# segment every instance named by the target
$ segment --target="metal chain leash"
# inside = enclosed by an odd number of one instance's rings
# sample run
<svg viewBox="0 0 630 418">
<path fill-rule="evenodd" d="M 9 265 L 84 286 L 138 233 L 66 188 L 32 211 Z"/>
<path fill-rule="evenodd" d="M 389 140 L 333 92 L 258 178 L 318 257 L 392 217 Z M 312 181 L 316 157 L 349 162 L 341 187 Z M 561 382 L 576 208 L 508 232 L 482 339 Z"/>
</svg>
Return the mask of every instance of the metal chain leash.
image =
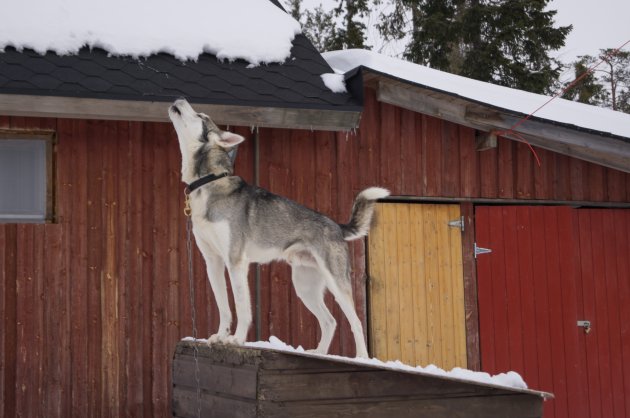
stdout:
<svg viewBox="0 0 630 418">
<path fill-rule="evenodd" d="M 193 347 L 195 370 L 196 391 L 197 399 L 197 417 L 201 418 L 201 396 L 200 373 L 198 354 L 196 316 L 194 282 L 192 247 L 192 239 L 191 235 L 192 225 L 192 221 L 190 216 L 190 212 L 185 212 L 187 217 L 187 223 L 186 227 L 187 233 L 187 242 L 186 244 L 188 256 L 188 270 L 190 293 L 190 300 L 192 321 Z M 187 202 L 187 208 L 188 206 L 188 200 Z"/>
</svg>

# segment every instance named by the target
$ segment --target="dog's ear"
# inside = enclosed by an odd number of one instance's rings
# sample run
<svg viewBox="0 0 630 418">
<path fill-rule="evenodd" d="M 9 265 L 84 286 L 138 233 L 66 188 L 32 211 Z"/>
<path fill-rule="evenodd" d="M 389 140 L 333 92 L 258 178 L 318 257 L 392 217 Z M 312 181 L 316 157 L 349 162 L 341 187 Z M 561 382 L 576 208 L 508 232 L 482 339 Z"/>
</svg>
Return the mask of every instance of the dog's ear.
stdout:
<svg viewBox="0 0 630 418">
<path fill-rule="evenodd" d="M 220 139 L 218 142 L 221 147 L 228 148 L 233 147 L 239 144 L 245 140 L 243 136 L 230 132 L 226 131 L 222 131 L 220 135 Z"/>
</svg>

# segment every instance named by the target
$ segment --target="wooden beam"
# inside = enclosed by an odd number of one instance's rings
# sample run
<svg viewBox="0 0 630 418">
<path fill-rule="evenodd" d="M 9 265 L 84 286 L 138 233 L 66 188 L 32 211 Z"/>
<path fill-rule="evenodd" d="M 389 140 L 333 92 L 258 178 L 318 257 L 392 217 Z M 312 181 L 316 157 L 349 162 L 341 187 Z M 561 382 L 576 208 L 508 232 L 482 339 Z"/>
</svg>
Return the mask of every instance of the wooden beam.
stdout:
<svg viewBox="0 0 630 418">
<path fill-rule="evenodd" d="M 476 151 L 482 151 L 494 148 L 496 148 L 498 143 L 496 131 L 493 130 L 488 132 L 484 132 L 477 130 L 476 139 Z"/>
<path fill-rule="evenodd" d="M 169 122 L 167 111 L 170 102 L 95 99 L 89 98 L 81 98 L 0 94 L 0 115 L 109 120 L 123 120 L 157 122 Z M 279 128 L 336 131 L 345 131 L 357 128 L 359 123 L 361 110 L 344 110 L 285 108 L 205 104 L 192 102 L 197 111 L 208 114 L 217 124 L 235 126 L 249 126 Z"/>
<path fill-rule="evenodd" d="M 382 79 L 378 82 L 377 100 L 386 103 L 405 108 L 416 112 L 425 114 L 461 124 L 465 119 L 466 110 L 460 99 L 444 94 L 437 93 L 428 89 L 418 87 Z"/>
<path fill-rule="evenodd" d="M 377 99 L 383 102 L 439 118 L 465 126 L 484 131 L 492 131 L 509 130 L 521 117 L 507 111 L 503 111 L 459 97 L 417 86 L 381 78 L 378 83 Z M 516 129 L 517 135 L 501 135 L 506 138 L 521 141 L 520 135 L 532 145 L 555 152 L 626 172 L 630 172 L 630 142 L 542 121 L 530 119 Z"/>
<path fill-rule="evenodd" d="M 630 142 L 590 133 L 553 125 L 536 120 L 529 119 L 515 130 L 518 135 L 504 134 L 503 137 L 522 142 L 521 137 L 528 141 L 531 145 L 622 171 L 630 173 Z M 508 130 L 519 121 L 519 117 L 503 113 L 500 120 L 495 120 L 486 125 L 486 129 L 503 129 Z M 467 114 L 467 119 L 476 124 L 483 125 L 486 121 L 478 118 L 476 114 Z"/>
<path fill-rule="evenodd" d="M 475 231 L 474 214 L 474 204 L 471 202 L 462 202 L 460 208 L 464 221 L 464 228 L 462 234 L 462 257 L 464 280 L 464 297 L 467 356 L 467 368 L 471 370 L 481 371 L 481 359 L 479 337 L 478 294 L 477 286 L 476 265 L 474 254 Z"/>
<path fill-rule="evenodd" d="M 441 203 L 470 202 L 474 204 L 487 204 L 492 205 L 496 204 L 513 205 L 561 205 L 575 207 L 579 207 L 616 208 L 630 208 L 630 203 L 626 202 L 593 201 L 573 200 L 534 199 L 495 198 L 463 197 L 447 197 L 425 196 L 394 196 L 387 197 L 388 203 L 414 202 L 417 203 Z"/>
</svg>

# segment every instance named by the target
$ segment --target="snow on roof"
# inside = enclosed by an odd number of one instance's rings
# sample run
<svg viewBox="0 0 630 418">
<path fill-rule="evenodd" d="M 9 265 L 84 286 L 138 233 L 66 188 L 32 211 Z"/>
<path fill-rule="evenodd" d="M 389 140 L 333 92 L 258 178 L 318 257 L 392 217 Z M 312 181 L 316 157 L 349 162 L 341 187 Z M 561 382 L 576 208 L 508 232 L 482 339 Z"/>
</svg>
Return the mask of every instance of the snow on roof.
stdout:
<svg viewBox="0 0 630 418">
<path fill-rule="evenodd" d="M 347 91 L 345 83 L 344 74 L 329 73 L 325 73 L 320 75 L 326 87 L 330 90 L 335 93 L 346 93 Z"/>
<path fill-rule="evenodd" d="M 227 60 L 243 59 L 254 65 L 284 61 L 289 57 L 293 38 L 302 30 L 298 22 L 269 1 L 255 0 L 188 0 L 184 2 L 176 2 L 165 0 L 54 0 L 20 0 L 4 4 L 2 10 L 4 18 L 0 30 L 0 51 L 10 45 L 18 49 L 30 48 L 42 54 L 50 50 L 60 55 L 75 54 L 83 46 L 103 48 L 113 55 L 129 55 L 135 57 L 144 57 L 161 52 L 169 53 L 182 60 L 196 60 L 200 54 L 205 52 Z"/>
<path fill-rule="evenodd" d="M 325 359 L 337 360 L 392 370 L 420 373 L 472 382 L 517 389 L 527 389 L 527 385 L 518 372 L 510 371 L 492 376 L 484 372 L 477 372 L 456 367 L 450 371 L 446 371 L 432 364 L 425 367 L 408 365 L 398 361 L 390 361 L 384 362 L 375 358 L 351 358 L 335 355 L 326 354 L 328 355 L 310 353 L 306 351 L 300 346 L 295 348 L 285 343 L 276 337 L 271 335 L 269 341 L 247 342 L 244 344 L 246 347 L 270 349 L 294 353 L 304 354 Z"/>
<path fill-rule="evenodd" d="M 466 78 L 365 50 L 354 49 L 328 52 L 321 54 L 335 71 L 348 72 L 360 66 L 416 84 L 493 106 L 527 115 L 549 100 L 548 96 L 541 95 Z M 534 117 L 604 133 L 630 138 L 630 115 L 612 110 L 557 98 L 536 113 Z"/>
</svg>

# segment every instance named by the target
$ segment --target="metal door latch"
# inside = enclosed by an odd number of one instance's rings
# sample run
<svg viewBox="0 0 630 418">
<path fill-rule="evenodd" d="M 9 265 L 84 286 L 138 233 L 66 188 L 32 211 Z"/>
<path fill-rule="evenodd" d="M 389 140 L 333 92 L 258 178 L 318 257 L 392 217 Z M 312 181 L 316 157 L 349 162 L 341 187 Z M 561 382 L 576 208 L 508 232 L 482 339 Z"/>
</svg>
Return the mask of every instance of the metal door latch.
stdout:
<svg viewBox="0 0 630 418">
<path fill-rule="evenodd" d="M 477 258 L 477 256 L 483 254 L 487 254 L 492 253 L 492 250 L 490 249 L 479 247 L 478 247 L 476 241 L 474 244 L 474 258 Z"/>
<path fill-rule="evenodd" d="M 577 322 L 577 326 L 580 327 L 584 328 L 584 333 L 586 334 L 590 333 L 591 329 L 591 322 L 587 320 L 578 320 Z"/>
<path fill-rule="evenodd" d="M 458 219 L 452 220 L 448 222 L 449 227 L 453 227 L 458 228 L 463 232 L 465 227 L 464 216 L 462 216 Z"/>
</svg>

